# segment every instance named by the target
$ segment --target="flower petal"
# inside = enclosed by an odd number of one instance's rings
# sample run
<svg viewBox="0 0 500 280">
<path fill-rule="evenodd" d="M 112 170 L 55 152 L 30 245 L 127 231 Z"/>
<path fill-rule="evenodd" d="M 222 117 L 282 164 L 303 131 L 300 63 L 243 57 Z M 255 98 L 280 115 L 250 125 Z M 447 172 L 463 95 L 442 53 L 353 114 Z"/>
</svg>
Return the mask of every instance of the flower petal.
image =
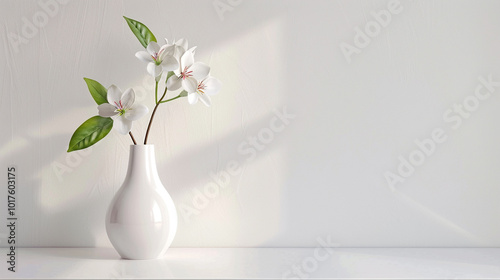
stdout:
<svg viewBox="0 0 500 280">
<path fill-rule="evenodd" d="M 142 104 L 137 104 L 125 112 L 124 117 L 129 120 L 132 121 L 138 120 L 140 118 L 147 114 L 149 111 L 148 107 Z"/>
<path fill-rule="evenodd" d="M 198 83 L 195 78 L 189 77 L 183 80 L 182 81 L 182 85 L 184 89 L 185 90 L 189 93 L 192 93 L 197 91 L 198 85 Z"/>
<path fill-rule="evenodd" d="M 204 82 L 205 86 L 204 93 L 208 95 L 213 95 L 217 94 L 220 90 L 222 86 L 222 83 L 217 79 L 213 77 L 209 77 L 204 80 Z"/>
<path fill-rule="evenodd" d="M 151 76 L 155 77 L 154 73 L 155 65 L 157 65 L 153 62 L 149 62 L 151 63 L 148 63 L 147 67 L 147 71 Z"/>
<path fill-rule="evenodd" d="M 208 75 L 210 71 L 210 67 L 204 63 L 200 62 L 196 62 L 190 67 L 189 68 L 190 71 L 192 71 L 192 74 L 195 79 L 199 81 L 200 81 L 206 78 Z"/>
<path fill-rule="evenodd" d="M 132 126 L 132 121 L 127 119 L 126 118 L 122 116 L 117 116 L 119 117 L 115 117 L 113 123 L 113 128 L 117 130 L 120 134 L 122 134 L 126 135 L 131 130 Z"/>
<path fill-rule="evenodd" d="M 188 46 L 188 41 L 186 39 L 182 38 L 180 39 L 179 40 L 175 42 L 175 45 L 182 47 L 185 50 L 183 51 L 187 50 Z"/>
<path fill-rule="evenodd" d="M 160 47 L 157 42 L 152 41 L 148 44 L 147 48 L 147 52 L 152 55 L 156 55 L 159 52 L 160 48 Z"/>
<path fill-rule="evenodd" d="M 180 61 L 181 57 L 186 51 L 186 49 L 181 46 L 175 45 L 170 45 L 166 48 L 165 52 L 167 55 L 171 55 L 179 61 Z"/>
<path fill-rule="evenodd" d="M 162 50 L 162 55 L 161 59 L 162 59 L 167 56 L 173 56 L 175 52 L 175 50 L 174 52 L 175 48 L 174 45 L 164 45 L 163 47 L 162 45 L 163 52 Z"/>
<path fill-rule="evenodd" d="M 168 47 L 167 45 L 163 45 L 160 49 L 158 54 L 157 61 L 161 62 L 168 54 L 167 51 Z"/>
<path fill-rule="evenodd" d="M 173 75 L 167 80 L 166 85 L 167 89 L 171 91 L 174 91 L 178 89 L 182 86 L 182 79 L 175 75 Z"/>
<path fill-rule="evenodd" d="M 152 62 L 154 61 L 152 57 L 148 52 L 144 51 L 139 51 L 134 55 L 140 60 L 146 62 Z"/>
<path fill-rule="evenodd" d="M 205 94 L 201 93 L 203 94 L 197 94 L 199 95 L 199 99 L 203 102 L 202 103 L 208 107 L 210 107 L 211 103 L 211 100 L 209 96 Z"/>
<path fill-rule="evenodd" d="M 162 66 L 164 71 L 172 71 L 178 68 L 179 65 L 177 59 L 176 59 L 172 56 L 165 56 L 162 61 L 161 66 Z"/>
<path fill-rule="evenodd" d="M 116 111 L 116 107 L 108 103 L 103 103 L 98 106 L 98 112 L 99 116 L 104 117 L 111 117 L 119 113 Z"/>
<path fill-rule="evenodd" d="M 111 85 L 108 89 L 107 93 L 107 97 L 108 103 L 112 105 L 119 104 L 120 101 L 122 96 L 122 92 L 117 86 L 113 85 Z"/>
<path fill-rule="evenodd" d="M 157 77 L 161 75 L 163 71 L 163 67 L 160 65 L 155 65 L 155 70 L 154 68 L 155 73 L 155 77 Z"/>
<path fill-rule="evenodd" d="M 193 104 L 197 103 L 198 99 L 198 94 L 194 92 L 190 93 L 189 92 L 187 96 L 188 102 L 189 104 Z"/>
<path fill-rule="evenodd" d="M 173 56 L 180 61 L 181 57 L 185 52 L 186 50 L 184 48 L 179 46 L 175 46 L 174 53 L 174 55 Z"/>
<path fill-rule="evenodd" d="M 186 67 L 190 67 L 194 62 L 194 49 L 197 47 L 193 47 L 185 52 L 182 56 L 181 58 L 180 65 L 182 70 Z"/>
<path fill-rule="evenodd" d="M 179 72 L 179 68 L 173 71 L 176 76 L 180 76 L 181 72 L 180 70 Z"/>
<path fill-rule="evenodd" d="M 128 109 L 126 108 L 131 108 L 135 101 L 135 93 L 132 88 L 128 88 L 123 94 L 121 100 L 123 108 Z"/>
<path fill-rule="evenodd" d="M 152 75 L 154 77 L 156 77 L 162 74 L 162 66 L 156 64 L 152 62 L 148 64 L 147 69 L 148 73 Z"/>
</svg>

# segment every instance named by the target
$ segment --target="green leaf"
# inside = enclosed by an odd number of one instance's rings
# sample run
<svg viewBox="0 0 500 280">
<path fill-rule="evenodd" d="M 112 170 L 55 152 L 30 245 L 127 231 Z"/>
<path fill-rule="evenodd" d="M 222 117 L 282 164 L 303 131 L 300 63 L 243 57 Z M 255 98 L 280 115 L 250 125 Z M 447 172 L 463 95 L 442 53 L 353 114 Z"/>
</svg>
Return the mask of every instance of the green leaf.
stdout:
<svg viewBox="0 0 500 280">
<path fill-rule="evenodd" d="M 98 105 L 109 102 L 107 100 L 107 89 L 98 82 L 94 80 L 86 78 L 84 78 L 84 79 L 93 98 Z"/>
<path fill-rule="evenodd" d="M 87 120 L 81 125 L 75 131 L 71 138 L 67 152 L 79 150 L 87 148 L 93 145 L 105 137 L 109 133 L 113 126 L 113 121 L 111 118 L 107 118 L 99 116 L 94 116 Z"/>
<path fill-rule="evenodd" d="M 142 23 L 126 17 L 124 15 L 124 18 L 132 31 L 144 48 L 146 48 L 151 41 L 157 42 L 156 38 L 155 37 L 151 31 Z"/>
<path fill-rule="evenodd" d="M 179 96 L 183 97 L 187 96 L 188 92 L 187 94 L 187 91 L 184 90 L 180 92 Z"/>
</svg>

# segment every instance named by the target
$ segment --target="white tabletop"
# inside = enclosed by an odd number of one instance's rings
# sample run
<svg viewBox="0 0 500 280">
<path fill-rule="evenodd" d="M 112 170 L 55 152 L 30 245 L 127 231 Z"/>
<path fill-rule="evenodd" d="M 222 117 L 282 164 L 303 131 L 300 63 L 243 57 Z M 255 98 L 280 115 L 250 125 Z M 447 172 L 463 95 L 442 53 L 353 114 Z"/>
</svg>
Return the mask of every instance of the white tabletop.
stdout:
<svg viewBox="0 0 500 280">
<path fill-rule="evenodd" d="M 2 278 L 14 279 L 19 278 L 60 278 L 64 279 L 85 278 L 117 279 L 136 278 L 158 279 L 171 278 L 179 279 L 188 278 L 314 278 L 358 279 L 363 278 L 404 279 L 408 278 L 457 279 L 476 279 L 489 278 L 500 279 L 500 248 L 449 248 L 445 249 L 431 248 L 336 248 L 332 249 L 316 248 L 171 248 L 163 259 L 140 261 L 124 260 L 112 249 L 108 248 L 25 248 L 17 250 L 16 273 L 8 271 L 6 262 L 2 266 L 0 274 Z"/>
</svg>

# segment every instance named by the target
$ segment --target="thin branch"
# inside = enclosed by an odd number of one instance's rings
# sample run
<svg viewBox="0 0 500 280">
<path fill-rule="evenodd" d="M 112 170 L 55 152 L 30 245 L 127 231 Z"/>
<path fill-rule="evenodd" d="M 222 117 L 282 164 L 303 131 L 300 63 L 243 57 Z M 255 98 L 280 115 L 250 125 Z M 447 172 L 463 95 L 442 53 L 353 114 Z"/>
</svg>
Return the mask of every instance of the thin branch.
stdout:
<svg viewBox="0 0 500 280">
<path fill-rule="evenodd" d="M 137 143 L 131 131 L 129 131 L 129 134 L 135 146 L 136 144 L 137 146 Z"/>
<path fill-rule="evenodd" d="M 161 103 L 165 103 L 171 101 L 172 101 L 181 97 L 181 95 L 179 95 L 175 97 L 167 100 L 161 101 L 159 102 Z"/>
<path fill-rule="evenodd" d="M 144 141 L 144 145 L 146 145 L 150 130 L 155 114 L 158 107 L 161 103 L 161 102 L 165 96 L 167 92 L 167 88 L 166 87 L 162 96 L 158 102 L 156 104 L 153 110 L 148 126 L 146 132 Z"/>
</svg>

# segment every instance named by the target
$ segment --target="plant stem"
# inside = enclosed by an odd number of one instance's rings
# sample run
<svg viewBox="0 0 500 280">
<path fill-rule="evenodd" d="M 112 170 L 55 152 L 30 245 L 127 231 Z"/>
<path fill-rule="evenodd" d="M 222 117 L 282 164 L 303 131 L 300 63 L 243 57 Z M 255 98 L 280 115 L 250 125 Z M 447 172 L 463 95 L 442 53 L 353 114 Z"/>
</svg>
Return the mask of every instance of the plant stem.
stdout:
<svg viewBox="0 0 500 280">
<path fill-rule="evenodd" d="M 155 90 L 155 103 L 158 103 L 158 99 L 157 95 L 158 89 L 158 81 L 156 81 Z"/>
<path fill-rule="evenodd" d="M 129 131 L 129 134 L 135 146 L 136 145 L 137 145 L 136 141 L 131 131 Z"/>
<path fill-rule="evenodd" d="M 162 96 L 158 102 L 156 102 L 156 104 L 153 110 L 148 126 L 146 132 L 144 141 L 144 145 L 146 145 L 153 119 L 154 119 L 155 114 L 158 107 L 161 103 L 161 102 L 165 96 L 167 92 L 167 89 L 166 86 L 164 92 Z"/>
<path fill-rule="evenodd" d="M 175 97 L 167 100 L 161 101 L 159 102 L 161 103 L 165 103 L 171 101 L 172 101 L 181 97 L 181 95 L 179 95 Z"/>
</svg>

